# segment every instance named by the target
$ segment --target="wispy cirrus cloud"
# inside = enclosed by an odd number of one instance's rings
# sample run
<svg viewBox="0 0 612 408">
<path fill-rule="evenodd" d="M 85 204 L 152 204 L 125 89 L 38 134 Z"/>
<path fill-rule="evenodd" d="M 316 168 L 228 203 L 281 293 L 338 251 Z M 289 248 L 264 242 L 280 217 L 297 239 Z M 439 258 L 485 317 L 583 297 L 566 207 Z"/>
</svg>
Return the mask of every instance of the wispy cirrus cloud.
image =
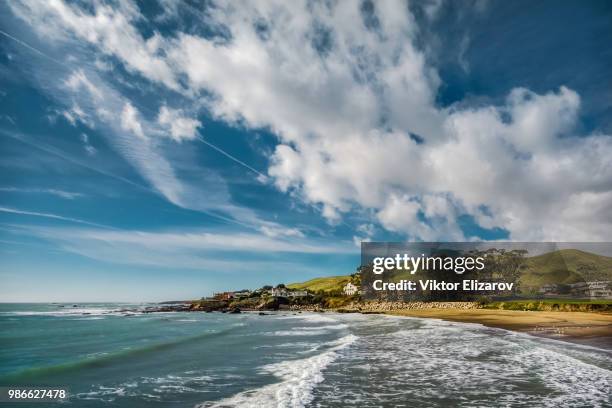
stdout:
<svg viewBox="0 0 612 408">
<path fill-rule="evenodd" d="M 71 200 L 77 198 L 82 197 L 85 195 L 82 193 L 67 191 L 59 189 L 45 188 L 31 188 L 9 187 L 0 187 L 0 192 L 24 193 L 33 194 L 48 194 L 56 196 L 62 198 Z"/>
<path fill-rule="evenodd" d="M 72 217 L 64 216 L 50 213 L 31 211 L 12 208 L 6 207 L 0 207 L 0 212 L 11 214 L 28 216 L 39 217 L 57 220 L 86 225 L 103 228 L 113 228 L 108 226 L 107 226 L 93 222 L 91 222 Z"/>
<path fill-rule="evenodd" d="M 278 236 L 268 236 L 264 234 L 193 229 L 166 231 L 110 230 L 106 229 L 15 226 L 13 233 L 30 235 L 47 241 L 59 249 L 99 261 L 119 264 L 179 268 L 215 270 L 230 267 L 248 271 L 263 272 L 268 268 L 276 270 L 293 266 L 306 267 L 306 263 L 298 258 L 302 256 L 338 256 L 357 255 L 357 249 L 349 242 L 328 241 Z M 286 254 L 291 256 L 278 259 L 278 254 Z"/>
<path fill-rule="evenodd" d="M 295 228 L 281 226 L 263 219 L 252 210 L 232 203 L 226 183 L 217 176 L 215 171 L 209 168 L 199 169 L 206 174 L 199 178 L 197 185 L 177 175 L 186 167 L 198 167 L 192 164 L 172 161 L 166 152 L 169 147 L 164 140 L 180 141 L 197 139 L 257 175 L 260 182 L 265 179 L 265 175 L 211 143 L 201 138 L 198 132 L 201 122 L 192 118 L 184 110 L 173 108 L 164 103 L 160 106 L 158 115 L 147 115 L 140 111 L 132 101 L 97 73 L 91 64 L 78 64 L 86 55 L 77 53 L 60 64 L 64 69 L 64 80 L 49 82 L 46 71 L 34 71 L 43 89 L 69 108 L 60 113 L 73 126 L 79 122 L 102 133 L 112 147 L 125 158 L 156 191 L 172 203 L 182 208 L 204 212 L 216 218 L 261 231 L 273 228 L 277 231 L 291 231 Z M 74 41 L 65 37 L 61 29 L 51 36 L 60 38 L 56 46 L 70 48 Z M 97 150 L 90 144 L 88 135 L 83 133 L 81 137 L 87 155 L 96 154 Z M 213 183 L 204 184 L 207 180 Z"/>
</svg>

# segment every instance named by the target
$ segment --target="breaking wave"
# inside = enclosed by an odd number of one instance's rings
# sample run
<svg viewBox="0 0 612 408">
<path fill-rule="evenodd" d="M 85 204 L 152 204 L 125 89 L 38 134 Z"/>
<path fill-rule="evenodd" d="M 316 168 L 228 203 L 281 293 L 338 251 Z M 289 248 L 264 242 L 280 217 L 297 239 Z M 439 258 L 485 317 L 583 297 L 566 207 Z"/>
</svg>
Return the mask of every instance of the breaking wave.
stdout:
<svg viewBox="0 0 612 408">
<path fill-rule="evenodd" d="M 303 407 L 313 400 L 313 389 L 324 380 L 323 371 L 327 366 L 338 358 L 339 352 L 354 343 L 358 338 L 354 335 L 348 335 L 338 340 L 330 343 L 331 347 L 324 352 L 304 359 L 284 361 L 264 366 L 260 369 L 264 373 L 268 373 L 278 377 L 281 381 L 257 389 L 245 391 L 217 402 L 200 404 L 197 408 L 216 407 L 258 407 L 268 406 L 283 407 Z"/>
</svg>

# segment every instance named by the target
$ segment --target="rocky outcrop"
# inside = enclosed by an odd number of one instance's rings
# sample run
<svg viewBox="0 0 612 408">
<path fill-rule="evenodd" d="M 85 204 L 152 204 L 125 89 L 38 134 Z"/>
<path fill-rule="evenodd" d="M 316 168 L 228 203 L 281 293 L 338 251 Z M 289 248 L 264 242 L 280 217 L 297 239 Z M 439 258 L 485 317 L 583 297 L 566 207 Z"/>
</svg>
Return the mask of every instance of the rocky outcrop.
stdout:
<svg viewBox="0 0 612 408">
<path fill-rule="evenodd" d="M 202 311 L 206 312 L 211 311 L 216 311 L 227 310 L 229 304 L 227 301 L 213 300 L 200 300 L 202 301 L 193 302 L 189 307 L 189 311 Z"/>
<path fill-rule="evenodd" d="M 257 307 L 258 310 L 273 310 L 286 309 L 290 309 L 289 303 L 290 304 L 289 300 L 283 297 L 271 297 L 262 301 Z"/>
</svg>

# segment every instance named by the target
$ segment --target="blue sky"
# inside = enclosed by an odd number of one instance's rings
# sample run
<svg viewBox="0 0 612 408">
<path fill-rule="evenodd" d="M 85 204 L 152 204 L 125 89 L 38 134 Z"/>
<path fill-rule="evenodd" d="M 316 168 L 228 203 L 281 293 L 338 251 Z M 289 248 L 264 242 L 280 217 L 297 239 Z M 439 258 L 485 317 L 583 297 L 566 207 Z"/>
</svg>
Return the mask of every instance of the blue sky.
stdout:
<svg viewBox="0 0 612 408">
<path fill-rule="evenodd" d="M 0 3 L 0 301 L 164 300 L 200 297 L 219 290 L 244 288 L 353 272 L 358 263 L 361 240 L 461 241 L 466 240 L 603 241 L 612 239 L 612 50 L 612 8 L 607 1 L 575 2 L 428 1 L 418 2 L 263 2 L 259 4 L 147 2 L 23 2 Z"/>
</svg>

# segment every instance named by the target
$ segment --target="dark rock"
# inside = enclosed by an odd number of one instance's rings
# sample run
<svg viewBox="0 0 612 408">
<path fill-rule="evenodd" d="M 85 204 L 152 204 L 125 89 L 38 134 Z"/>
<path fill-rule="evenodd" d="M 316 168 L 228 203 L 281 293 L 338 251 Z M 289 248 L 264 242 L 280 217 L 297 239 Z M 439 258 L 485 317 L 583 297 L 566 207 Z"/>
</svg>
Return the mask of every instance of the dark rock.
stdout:
<svg viewBox="0 0 612 408">
<path fill-rule="evenodd" d="M 202 311 L 206 312 L 213 311 L 222 311 L 227 309 L 228 305 L 228 301 L 210 300 L 203 300 L 201 301 L 194 302 L 187 306 L 186 308 L 191 311 Z"/>
<path fill-rule="evenodd" d="M 278 310 L 281 308 L 288 308 L 290 302 L 287 298 L 281 297 L 272 297 L 261 303 L 255 309 L 264 310 Z"/>
</svg>

